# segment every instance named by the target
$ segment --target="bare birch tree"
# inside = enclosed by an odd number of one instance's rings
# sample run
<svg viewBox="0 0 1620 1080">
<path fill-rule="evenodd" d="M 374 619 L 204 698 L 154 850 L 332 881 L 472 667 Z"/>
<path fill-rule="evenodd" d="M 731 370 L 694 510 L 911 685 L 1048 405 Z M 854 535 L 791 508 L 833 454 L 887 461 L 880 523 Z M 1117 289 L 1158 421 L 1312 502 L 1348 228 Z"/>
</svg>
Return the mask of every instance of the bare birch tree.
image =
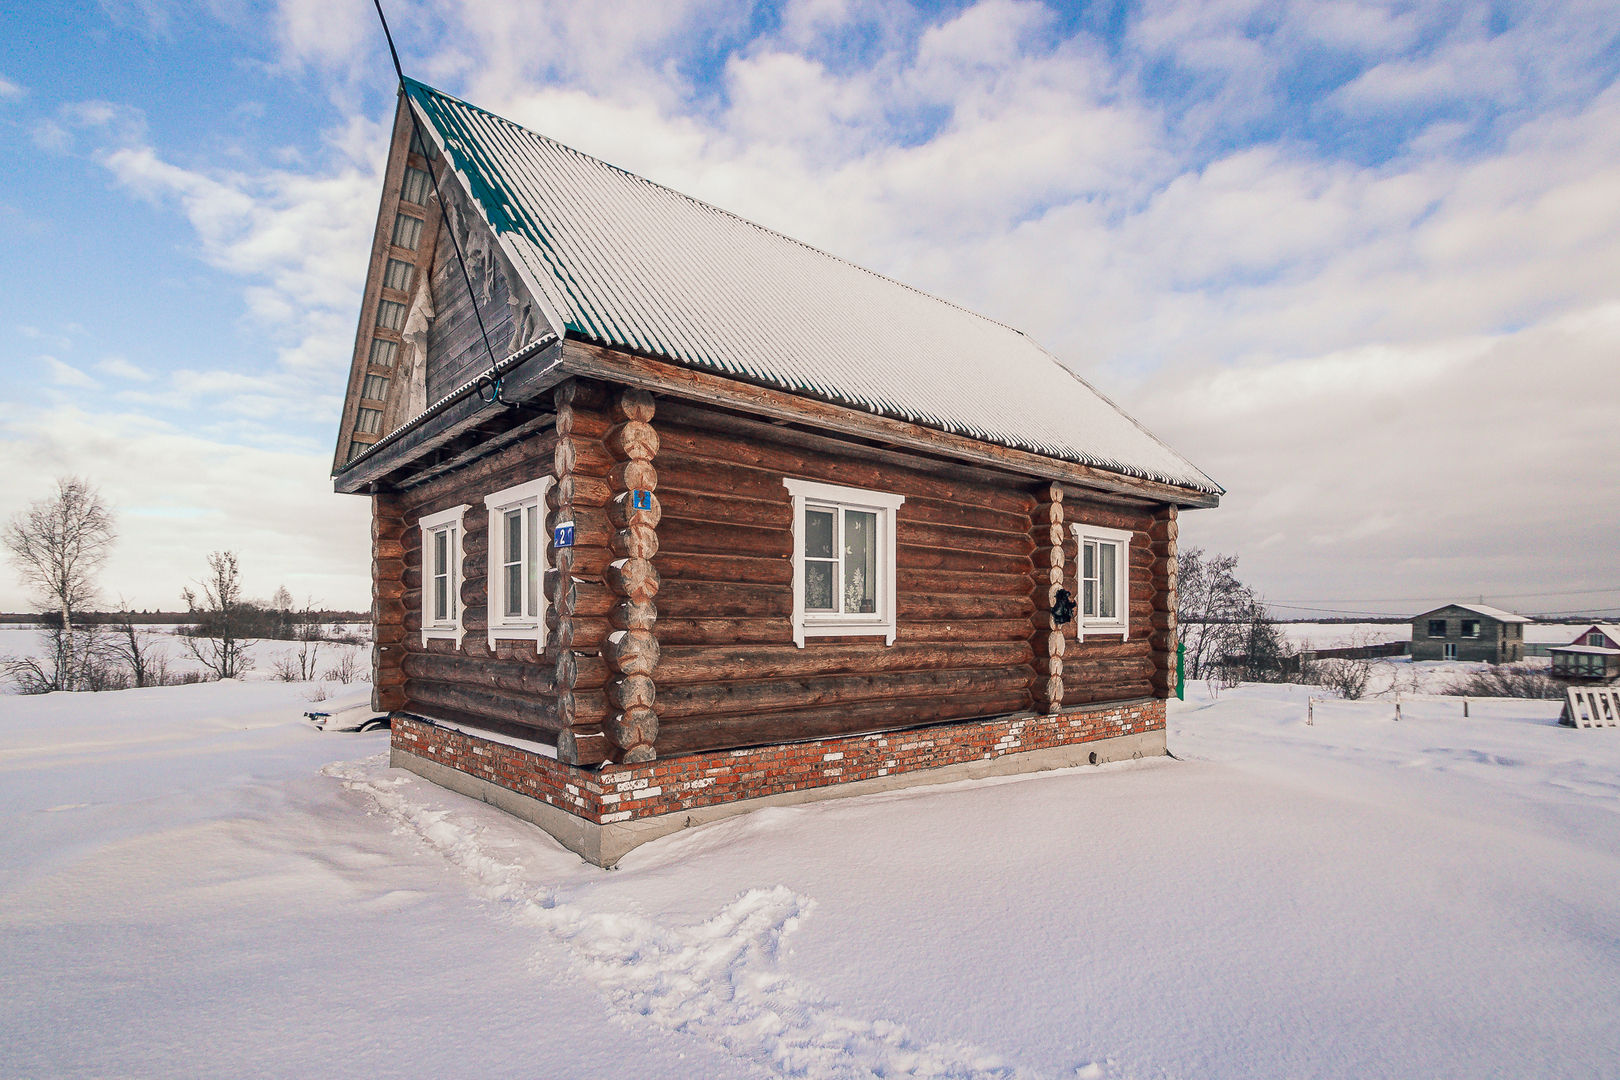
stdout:
<svg viewBox="0 0 1620 1080">
<path fill-rule="evenodd" d="M 238 561 L 234 551 L 215 552 L 208 557 L 210 575 L 200 583 L 201 595 L 187 587 L 181 594 L 198 623 L 185 641 L 186 648 L 215 678 L 234 679 L 252 666 L 252 659 L 245 654 L 246 634 L 257 615 L 242 596 Z"/>
<path fill-rule="evenodd" d="M 97 578 L 116 538 L 114 513 L 102 502 L 98 491 L 81 477 L 58 478 L 56 496 L 32 503 L 29 509 L 14 516 L 5 526 L 2 540 L 19 575 L 40 602 L 50 606 L 58 621 L 51 631 L 52 655 L 51 689 L 77 690 L 93 652 L 74 630 L 73 613 L 85 611 L 99 593 Z"/>
</svg>

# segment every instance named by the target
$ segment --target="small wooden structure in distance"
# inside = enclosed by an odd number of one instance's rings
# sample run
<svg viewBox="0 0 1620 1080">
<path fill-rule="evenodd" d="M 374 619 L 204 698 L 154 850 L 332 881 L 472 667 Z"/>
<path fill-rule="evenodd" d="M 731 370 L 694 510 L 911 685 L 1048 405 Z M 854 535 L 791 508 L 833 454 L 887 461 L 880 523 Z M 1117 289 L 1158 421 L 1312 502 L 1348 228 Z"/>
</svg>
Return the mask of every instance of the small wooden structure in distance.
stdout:
<svg viewBox="0 0 1620 1080">
<path fill-rule="evenodd" d="M 1220 488 L 1022 334 L 590 158 L 422 85 L 408 82 L 397 116 L 334 472 L 335 489 L 372 499 L 375 616 L 374 705 L 393 714 L 393 762 L 532 820 L 601 866 L 653 836 L 762 804 L 1164 752 L 1164 703 L 1174 684 L 1177 513 L 1218 504 Z"/>
<path fill-rule="evenodd" d="M 1524 656 L 1523 626 L 1534 620 L 1487 605 L 1458 603 L 1444 606 L 1416 616 L 1412 620 L 1411 655 L 1414 661 L 1456 660 L 1499 664 L 1521 661 Z"/>
<path fill-rule="evenodd" d="M 1620 678 L 1620 626 L 1594 623 L 1580 632 L 1568 645 L 1550 648 L 1546 651 L 1552 659 L 1552 674 L 1555 678 L 1586 683 L 1611 681 Z"/>
</svg>

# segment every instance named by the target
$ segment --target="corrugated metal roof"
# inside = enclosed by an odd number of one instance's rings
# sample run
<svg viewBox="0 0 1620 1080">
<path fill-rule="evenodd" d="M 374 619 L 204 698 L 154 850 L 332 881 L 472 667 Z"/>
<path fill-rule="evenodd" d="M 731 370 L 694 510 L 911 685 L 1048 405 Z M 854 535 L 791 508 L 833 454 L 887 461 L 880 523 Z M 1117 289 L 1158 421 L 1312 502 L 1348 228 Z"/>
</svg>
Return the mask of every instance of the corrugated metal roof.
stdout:
<svg viewBox="0 0 1620 1080">
<path fill-rule="evenodd" d="M 516 258 L 519 271 L 574 335 L 1002 445 L 1207 492 L 1222 491 L 1207 475 L 1166 446 L 1024 334 L 602 162 L 409 79 L 406 87 L 456 169 L 463 185 Z"/>
</svg>

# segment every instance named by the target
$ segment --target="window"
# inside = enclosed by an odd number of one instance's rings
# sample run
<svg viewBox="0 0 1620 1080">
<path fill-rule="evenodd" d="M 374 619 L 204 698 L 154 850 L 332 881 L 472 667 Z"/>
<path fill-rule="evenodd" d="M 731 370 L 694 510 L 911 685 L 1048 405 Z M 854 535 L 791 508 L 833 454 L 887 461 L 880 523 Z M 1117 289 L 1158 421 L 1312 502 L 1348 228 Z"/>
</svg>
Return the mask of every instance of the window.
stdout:
<svg viewBox="0 0 1620 1080">
<path fill-rule="evenodd" d="M 896 637 L 895 513 L 905 500 L 903 496 L 789 478 L 782 481 L 792 496 L 794 548 L 794 643 L 803 648 L 806 636 L 883 636 L 889 645 Z"/>
<path fill-rule="evenodd" d="M 1442 638 L 1446 636 L 1447 622 L 1443 619 L 1432 619 L 1428 621 L 1428 636 L 1432 638 L 1438 637 Z"/>
<path fill-rule="evenodd" d="M 386 263 L 383 283 L 384 287 L 404 292 L 409 291 L 413 277 L 414 269 L 413 264 L 397 259 L 389 258 Z"/>
<path fill-rule="evenodd" d="M 1082 639 L 1087 630 L 1107 634 L 1118 633 L 1128 639 L 1130 532 L 1086 525 L 1077 523 L 1071 527 L 1076 540 L 1077 634 Z"/>
<path fill-rule="evenodd" d="M 1605 640 L 1604 635 L 1599 632 L 1592 632 L 1587 635 L 1586 645 L 1593 647 L 1603 647 Z"/>
<path fill-rule="evenodd" d="M 489 516 L 488 636 L 492 648 L 496 640 L 534 640 L 538 646 L 544 639 L 544 541 L 545 495 L 553 479 L 548 476 L 488 495 L 484 500 Z"/>
<path fill-rule="evenodd" d="M 362 391 L 362 398 L 380 401 L 385 401 L 389 384 L 389 379 L 382 376 L 367 374 L 364 379 Z"/>
<path fill-rule="evenodd" d="M 451 638 L 459 645 L 463 634 L 459 596 L 461 581 L 462 549 L 462 519 L 469 506 L 464 504 L 422 518 L 419 525 L 422 532 L 423 578 L 422 640 L 424 644 L 431 638 Z"/>
<path fill-rule="evenodd" d="M 392 245 L 414 251 L 418 249 L 423 225 L 422 219 L 403 213 L 397 213 L 392 238 Z"/>
<path fill-rule="evenodd" d="M 398 331 L 403 325 L 406 314 L 406 305 L 393 301 L 383 300 L 379 303 L 377 319 L 377 327 Z"/>
<path fill-rule="evenodd" d="M 382 414 L 381 410 L 366 408 L 358 408 L 355 430 L 357 433 L 370 434 L 374 435 L 379 433 L 382 419 Z"/>
<path fill-rule="evenodd" d="M 1463 638 L 1479 638 L 1479 620 L 1462 620 L 1460 624 L 1460 636 Z"/>
<path fill-rule="evenodd" d="M 1457 660 L 1457 644 L 1449 642 L 1443 645 L 1443 660 Z"/>
<path fill-rule="evenodd" d="M 397 349 L 397 343 L 386 339 L 374 338 L 372 342 L 369 358 L 369 362 L 374 365 L 386 367 L 393 367 Z"/>
<path fill-rule="evenodd" d="M 432 188 L 432 181 L 427 172 L 408 165 L 405 171 L 401 192 L 401 201 L 426 206 L 428 193 Z"/>
</svg>

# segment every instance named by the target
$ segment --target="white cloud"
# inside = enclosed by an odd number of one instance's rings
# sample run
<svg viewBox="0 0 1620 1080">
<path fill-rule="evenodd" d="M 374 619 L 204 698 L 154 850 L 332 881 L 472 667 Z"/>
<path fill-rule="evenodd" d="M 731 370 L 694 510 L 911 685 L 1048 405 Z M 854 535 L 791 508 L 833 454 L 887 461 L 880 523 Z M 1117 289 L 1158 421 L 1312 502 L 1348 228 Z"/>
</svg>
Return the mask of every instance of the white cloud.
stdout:
<svg viewBox="0 0 1620 1080">
<path fill-rule="evenodd" d="M 141 382 L 150 382 L 153 377 L 150 373 L 133 364 L 125 356 L 113 355 L 105 358 L 95 365 L 98 370 L 106 374 L 123 379 Z"/>
<path fill-rule="evenodd" d="M 8 514 L 48 494 L 53 476 L 82 475 L 91 480 L 118 512 L 119 541 L 102 577 L 105 596 L 121 596 L 137 606 L 173 610 L 180 606 L 180 590 L 204 572 L 208 552 L 229 549 L 240 554 L 249 595 L 267 596 L 283 583 L 298 597 L 310 595 L 330 605 L 363 609 L 369 605 L 369 505 L 366 499 L 333 495 L 327 478 L 330 455 L 254 448 L 213 440 L 134 414 L 98 414 L 62 407 L 0 413 L 0 446 L 12 467 L 0 472 L 0 504 Z M 10 575 L 0 575 L 0 609 L 15 610 L 29 602 Z"/>
<path fill-rule="evenodd" d="M 87 388 L 96 386 L 95 381 L 82 371 L 52 356 L 44 355 L 39 358 L 47 372 L 51 383 L 57 386 Z"/>
<path fill-rule="evenodd" d="M 17 99 L 26 95 L 27 91 L 20 85 L 0 74 L 0 100 Z"/>
</svg>

